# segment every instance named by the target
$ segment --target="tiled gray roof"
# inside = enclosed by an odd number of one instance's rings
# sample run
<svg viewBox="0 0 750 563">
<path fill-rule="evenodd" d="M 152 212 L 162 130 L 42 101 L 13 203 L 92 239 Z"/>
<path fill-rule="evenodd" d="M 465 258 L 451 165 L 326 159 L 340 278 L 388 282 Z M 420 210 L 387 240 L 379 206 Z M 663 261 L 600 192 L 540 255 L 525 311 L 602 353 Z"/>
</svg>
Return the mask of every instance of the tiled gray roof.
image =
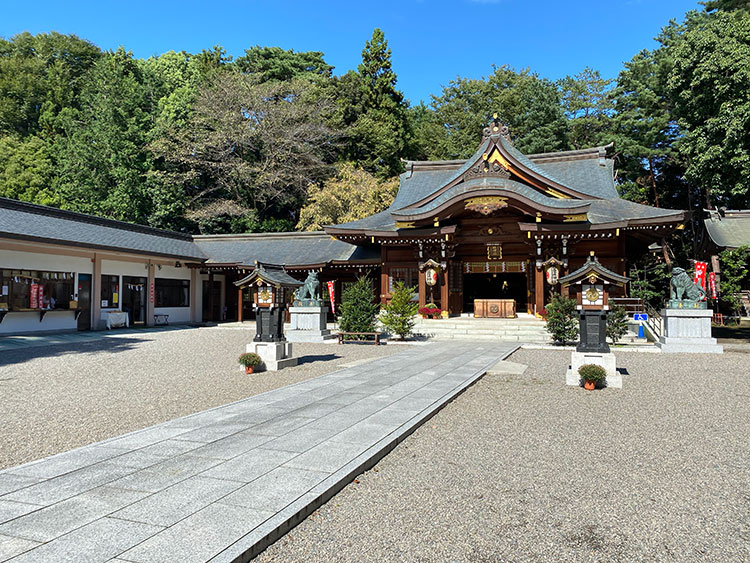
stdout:
<svg viewBox="0 0 750 563">
<path fill-rule="evenodd" d="M 299 287 L 303 283 L 292 277 L 284 270 L 282 266 L 271 264 L 265 264 L 259 263 L 250 274 L 239 280 L 233 283 L 239 287 L 244 287 L 253 283 L 256 279 L 260 279 L 265 282 L 276 286 L 287 287 Z"/>
<path fill-rule="evenodd" d="M 322 264 L 335 260 L 373 260 L 381 258 L 379 249 L 357 246 L 331 238 L 331 236 L 322 232 L 310 233 L 273 233 L 263 234 L 195 236 L 195 243 L 209 259 L 207 263 L 234 263 L 252 266 L 256 261 L 289 266 L 300 266 Z"/>
<path fill-rule="evenodd" d="M 394 219 L 390 208 L 374 215 L 361 219 L 328 227 L 326 228 L 333 231 L 338 229 L 374 231 L 380 232 L 387 231 L 396 232 Z"/>
<path fill-rule="evenodd" d="M 395 217 L 416 215 L 429 212 L 439 207 L 444 203 L 457 196 L 481 189 L 495 189 L 518 195 L 542 205 L 563 210 L 587 207 L 590 202 L 579 200 L 554 198 L 547 196 L 528 186 L 512 180 L 494 177 L 473 179 L 456 185 L 447 190 L 434 199 L 422 206 L 398 210 L 392 213 Z"/>
<path fill-rule="evenodd" d="M 719 216 L 717 213 L 713 212 L 704 221 L 708 234 L 711 239 L 718 247 L 731 249 L 746 245 L 750 245 L 750 210 L 748 211 L 726 211 L 724 217 Z"/>
<path fill-rule="evenodd" d="M 161 230 L 27 203 L 0 197 L 0 237 L 4 237 L 99 249 L 133 252 L 179 259 L 202 261 L 205 257 L 193 243 L 190 235 Z"/>
<path fill-rule="evenodd" d="M 593 224 L 611 223 L 615 222 L 661 218 L 673 218 L 677 221 L 684 219 L 684 212 L 679 210 L 657 208 L 632 202 L 618 198 L 616 199 L 608 199 L 590 200 L 591 205 L 588 214 L 588 220 Z"/>
<path fill-rule="evenodd" d="M 571 187 L 577 191 L 599 198 L 610 199 L 617 198 L 618 194 L 615 187 L 613 170 L 615 162 L 611 159 L 604 159 L 603 165 L 599 163 L 599 159 L 579 159 L 581 160 L 541 162 L 534 165 L 549 175 L 560 179 L 566 185 Z"/>
<path fill-rule="evenodd" d="M 583 266 L 563 277 L 559 278 L 559 282 L 564 286 L 584 278 L 592 271 L 598 274 L 602 278 L 606 280 L 612 280 L 617 283 L 622 284 L 627 283 L 630 279 L 604 267 L 595 256 L 589 256 Z"/>
</svg>

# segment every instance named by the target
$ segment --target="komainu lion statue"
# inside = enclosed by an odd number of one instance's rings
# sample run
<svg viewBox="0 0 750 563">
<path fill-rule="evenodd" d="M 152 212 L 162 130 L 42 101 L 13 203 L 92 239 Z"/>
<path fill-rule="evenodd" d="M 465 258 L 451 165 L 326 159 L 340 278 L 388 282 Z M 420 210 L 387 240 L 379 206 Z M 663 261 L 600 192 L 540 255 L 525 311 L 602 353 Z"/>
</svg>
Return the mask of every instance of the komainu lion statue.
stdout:
<svg viewBox="0 0 750 563">
<path fill-rule="evenodd" d="M 705 296 L 705 292 L 700 286 L 696 285 L 684 269 L 679 267 L 675 267 L 672 272 L 672 278 L 670 283 L 671 295 L 671 299 L 682 300 L 683 298 L 694 301 L 701 301 Z"/>
<path fill-rule="evenodd" d="M 319 284 L 317 273 L 313 271 L 309 273 L 303 285 L 294 292 L 294 299 L 300 301 L 307 299 L 317 301 L 319 298 L 318 294 Z"/>
</svg>

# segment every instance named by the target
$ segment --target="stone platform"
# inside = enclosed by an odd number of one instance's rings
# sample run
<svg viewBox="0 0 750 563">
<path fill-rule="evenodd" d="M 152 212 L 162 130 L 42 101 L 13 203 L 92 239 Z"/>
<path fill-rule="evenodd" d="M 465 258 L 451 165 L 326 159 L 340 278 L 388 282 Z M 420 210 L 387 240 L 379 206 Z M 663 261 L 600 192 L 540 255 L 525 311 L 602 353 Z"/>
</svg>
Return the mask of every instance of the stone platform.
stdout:
<svg viewBox="0 0 750 563">
<path fill-rule="evenodd" d="M 301 306 L 289 307 L 290 315 L 290 325 L 285 330 L 286 339 L 290 342 L 322 342 L 336 338 L 327 327 L 327 307 Z"/>
<path fill-rule="evenodd" d="M 705 309 L 676 309 L 668 308 L 661 311 L 664 327 L 664 332 L 656 344 L 663 353 L 723 353 L 723 346 L 717 343 L 716 339 L 712 337 L 711 326 L 713 311 Z"/>
<path fill-rule="evenodd" d="M 58 563 L 62 561 L 153 563 L 224 563 L 249 560 L 305 518 L 380 459 L 431 416 L 518 347 L 514 344 L 461 342 L 409 347 L 403 352 L 249 398 L 0 472 L 0 560 L 16 563 Z"/>
</svg>

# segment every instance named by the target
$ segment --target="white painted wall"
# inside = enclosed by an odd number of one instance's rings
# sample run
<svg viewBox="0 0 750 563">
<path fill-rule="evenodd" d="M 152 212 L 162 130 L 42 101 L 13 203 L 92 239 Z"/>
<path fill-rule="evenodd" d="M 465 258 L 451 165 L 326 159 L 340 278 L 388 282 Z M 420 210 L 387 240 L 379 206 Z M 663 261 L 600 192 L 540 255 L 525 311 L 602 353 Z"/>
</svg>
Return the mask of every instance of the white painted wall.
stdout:
<svg viewBox="0 0 750 563">
<path fill-rule="evenodd" d="M 0 326 L 0 335 L 4 335 L 50 331 L 66 331 L 77 330 L 77 322 L 75 319 L 75 311 L 50 311 L 46 313 L 44 319 L 40 322 L 40 312 L 8 312 Z"/>
<path fill-rule="evenodd" d="M 156 307 L 154 310 L 154 315 L 165 314 L 169 315 L 168 323 L 172 324 L 185 323 L 190 322 L 190 307 Z"/>
</svg>

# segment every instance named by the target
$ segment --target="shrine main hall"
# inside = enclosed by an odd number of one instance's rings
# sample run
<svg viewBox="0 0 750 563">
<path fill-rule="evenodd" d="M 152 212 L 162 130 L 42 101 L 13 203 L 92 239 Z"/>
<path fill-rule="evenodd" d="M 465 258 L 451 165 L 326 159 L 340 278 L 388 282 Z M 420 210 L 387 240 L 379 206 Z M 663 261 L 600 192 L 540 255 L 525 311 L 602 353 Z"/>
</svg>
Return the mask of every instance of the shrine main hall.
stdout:
<svg viewBox="0 0 750 563">
<path fill-rule="evenodd" d="M 332 280 L 336 304 L 347 284 L 366 274 L 372 280 L 374 297 L 387 304 L 396 281 L 418 288 L 420 307 L 432 303 L 447 316 L 473 312 L 476 300 L 503 300 L 514 303 L 516 311 L 542 315 L 553 294 L 561 291 L 558 279 L 581 266 L 592 251 L 604 267 L 626 276 L 629 261 L 648 252 L 648 246 L 682 227 L 686 212 L 642 205 L 619 198 L 615 183 L 611 146 L 551 153 L 522 154 L 511 141 L 507 128 L 496 120 L 487 127 L 475 153 L 467 160 L 433 161 L 406 161 L 395 200 L 387 210 L 356 221 L 330 226 L 319 232 L 194 235 L 176 233 L 0 198 L 0 271 L 3 293 L 0 297 L 0 334 L 102 328 L 110 312 L 127 311 L 131 324 L 153 324 L 166 314 L 172 322 L 238 321 L 252 318 L 252 298 L 233 284 L 248 275 L 258 262 L 283 265 L 289 274 L 301 280 L 315 269 L 322 285 Z"/>
</svg>

